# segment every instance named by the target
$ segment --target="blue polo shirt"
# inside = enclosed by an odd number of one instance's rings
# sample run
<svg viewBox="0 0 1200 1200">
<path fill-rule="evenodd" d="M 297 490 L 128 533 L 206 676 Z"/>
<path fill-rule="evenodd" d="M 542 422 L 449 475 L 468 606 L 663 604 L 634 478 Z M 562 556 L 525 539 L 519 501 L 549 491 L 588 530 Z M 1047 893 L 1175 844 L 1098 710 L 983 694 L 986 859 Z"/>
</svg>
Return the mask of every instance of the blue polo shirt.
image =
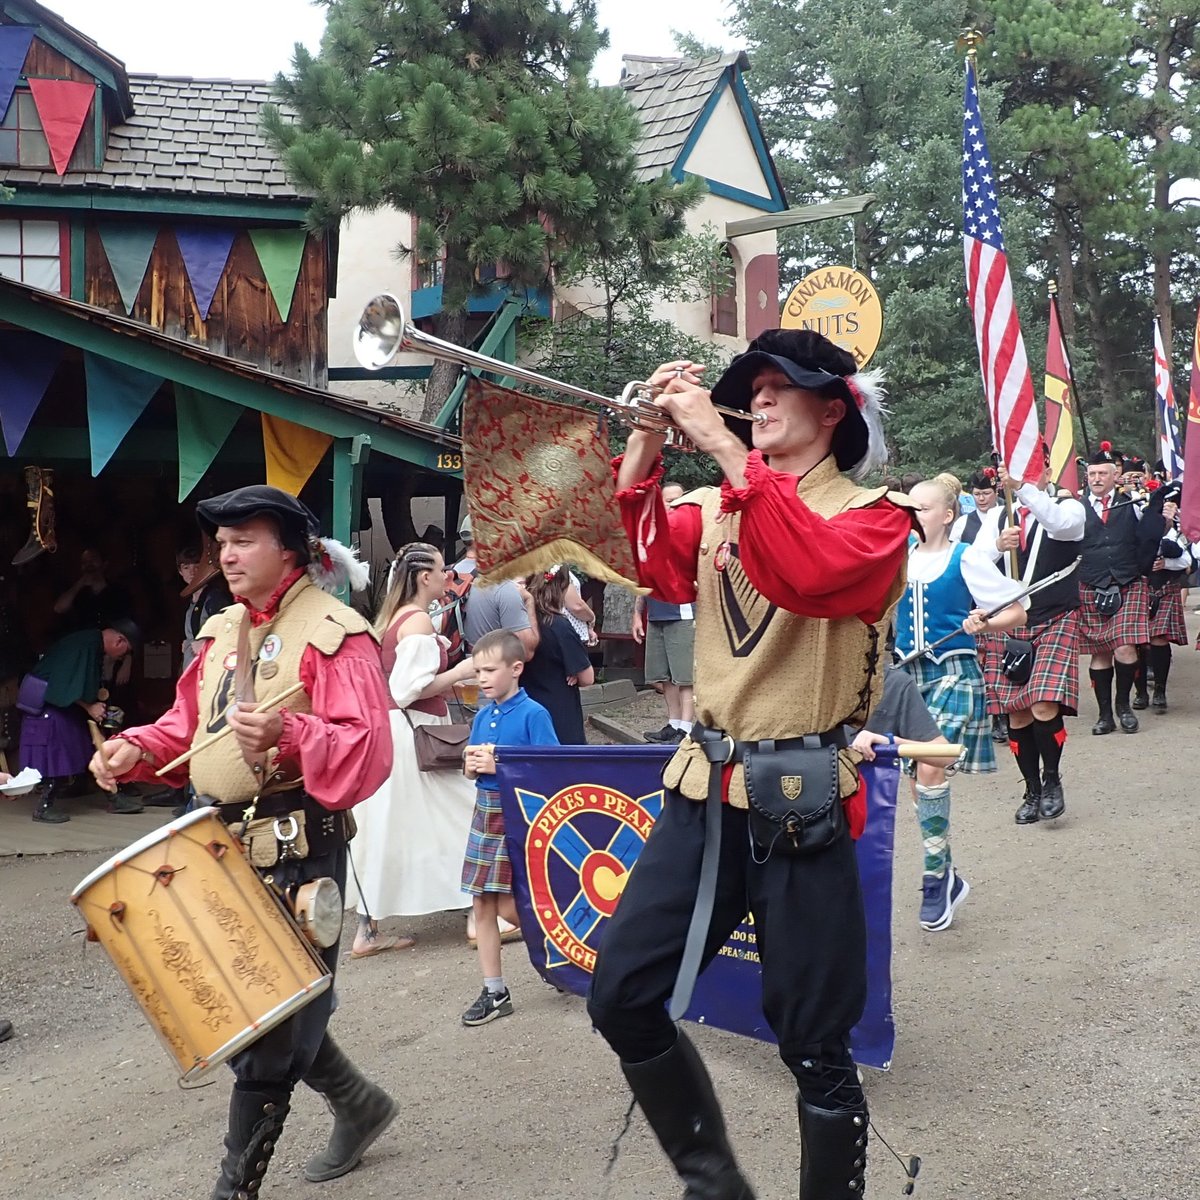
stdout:
<svg viewBox="0 0 1200 1200">
<path fill-rule="evenodd" d="M 469 745 L 490 744 L 500 746 L 559 745 L 550 714 L 542 705 L 528 696 L 523 688 L 519 688 L 510 698 L 500 703 L 490 700 L 478 710 L 473 722 Z M 497 775 L 479 775 L 475 781 L 478 788 L 494 792 L 499 790 Z"/>
</svg>

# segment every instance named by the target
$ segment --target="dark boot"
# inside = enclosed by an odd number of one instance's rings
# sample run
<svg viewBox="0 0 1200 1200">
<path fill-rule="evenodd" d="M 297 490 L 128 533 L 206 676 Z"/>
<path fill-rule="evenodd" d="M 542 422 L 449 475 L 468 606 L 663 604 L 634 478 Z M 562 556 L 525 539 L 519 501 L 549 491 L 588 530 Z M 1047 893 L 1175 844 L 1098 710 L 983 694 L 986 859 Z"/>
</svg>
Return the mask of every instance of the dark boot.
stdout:
<svg viewBox="0 0 1200 1200">
<path fill-rule="evenodd" d="M 225 1140 L 226 1155 L 221 1164 L 221 1173 L 210 1200 L 253 1200 L 258 1194 L 290 1105 L 290 1088 L 281 1086 L 258 1091 L 242 1090 L 235 1086 L 230 1099 L 229 1125 Z"/>
<path fill-rule="evenodd" d="M 999 714 L 992 717 L 992 724 L 991 737 L 994 742 L 1001 744 L 1009 740 L 1009 732 L 1007 716 L 1003 714 Z"/>
<path fill-rule="evenodd" d="M 1027 782 L 1023 800 L 1015 815 L 1015 823 L 1022 824 L 1036 823 L 1040 818 L 1041 790 L 1040 782 L 1036 784 Z"/>
<path fill-rule="evenodd" d="M 835 1112 L 817 1108 L 800 1099 L 798 1103 L 799 1110 L 802 1154 L 800 1169 L 799 1200 L 856 1200 L 864 1194 L 867 1150 L 868 1116 L 865 1104 L 861 1109 Z"/>
<path fill-rule="evenodd" d="M 1134 679 L 1134 694 L 1131 707 L 1135 710 L 1145 710 L 1149 704 L 1149 699 L 1147 687 L 1151 675 L 1147 645 L 1143 644 L 1138 646 L 1138 657 Z"/>
<path fill-rule="evenodd" d="M 684 1200 L 754 1200 L 754 1194 L 741 1174 L 728 1141 L 721 1111 L 703 1062 L 689 1039 L 680 1031 L 675 1046 L 655 1059 L 639 1064 L 620 1064 L 635 1098 L 660 1143 L 686 1187 Z"/>
<path fill-rule="evenodd" d="M 1098 719 L 1092 728 L 1093 735 L 1104 735 L 1113 732 L 1116 727 L 1113 712 L 1113 690 L 1114 668 L 1101 669 L 1091 668 L 1089 672 L 1098 708 Z"/>
<path fill-rule="evenodd" d="M 32 820 L 48 823 L 63 823 L 70 820 L 69 814 L 54 806 L 55 798 L 62 788 L 62 780 L 58 778 L 50 778 L 44 782 L 42 790 L 36 802 L 32 814 Z"/>
<path fill-rule="evenodd" d="M 1042 791 L 1040 805 L 1040 815 L 1042 819 L 1051 820 L 1059 817 L 1065 812 L 1065 797 L 1061 779 L 1057 774 L 1045 773 L 1042 782 Z"/>
<path fill-rule="evenodd" d="M 334 1127 L 326 1149 L 309 1160 L 304 1171 L 305 1179 L 314 1182 L 322 1182 L 342 1176 L 357 1166 L 366 1150 L 398 1114 L 399 1106 L 383 1089 L 365 1079 L 326 1032 L 312 1066 L 302 1081 L 325 1097 L 335 1117 Z"/>
</svg>

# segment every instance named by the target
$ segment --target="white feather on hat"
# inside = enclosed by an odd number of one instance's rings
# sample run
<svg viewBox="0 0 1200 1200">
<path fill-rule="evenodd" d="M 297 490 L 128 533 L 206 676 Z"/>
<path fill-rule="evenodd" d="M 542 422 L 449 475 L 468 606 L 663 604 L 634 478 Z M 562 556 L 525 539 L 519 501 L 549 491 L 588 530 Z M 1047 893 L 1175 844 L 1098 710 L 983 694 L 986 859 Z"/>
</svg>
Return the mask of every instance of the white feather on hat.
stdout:
<svg viewBox="0 0 1200 1200">
<path fill-rule="evenodd" d="M 863 401 L 860 411 L 867 429 L 868 441 L 866 452 L 860 460 L 845 471 L 856 482 L 887 465 L 888 453 L 882 422 L 888 411 L 884 402 L 886 391 L 883 385 L 883 371 L 877 367 L 847 377 L 847 382 L 862 395 Z"/>
<path fill-rule="evenodd" d="M 359 559 L 357 550 L 346 546 L 331 537 L 321 537 L 310 541 L 310 561 L 305 569 L 314 583 L 323 590 L 332 594 L 347 587 L 354 591 L 360 591 L 366 588 L 370 579 L 370 566 Z"/>
</svg>

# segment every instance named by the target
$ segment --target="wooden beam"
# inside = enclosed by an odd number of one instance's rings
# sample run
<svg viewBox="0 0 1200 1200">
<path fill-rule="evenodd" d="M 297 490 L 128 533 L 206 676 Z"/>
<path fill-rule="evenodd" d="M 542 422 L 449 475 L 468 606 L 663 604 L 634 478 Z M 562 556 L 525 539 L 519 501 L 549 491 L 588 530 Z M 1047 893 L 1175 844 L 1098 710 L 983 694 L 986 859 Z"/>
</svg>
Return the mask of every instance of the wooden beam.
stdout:
<svg viewBox="0 0 1200 1200">
<path fill-rule="evenodd" d="M 851 216 L 863 211 L 876 201 L 877 197 L 873 192 L 818 204 L 802 206 L 777 213 L 726 223 L 726 235 L 728 239 L 800 225 Z"/>
</svg>

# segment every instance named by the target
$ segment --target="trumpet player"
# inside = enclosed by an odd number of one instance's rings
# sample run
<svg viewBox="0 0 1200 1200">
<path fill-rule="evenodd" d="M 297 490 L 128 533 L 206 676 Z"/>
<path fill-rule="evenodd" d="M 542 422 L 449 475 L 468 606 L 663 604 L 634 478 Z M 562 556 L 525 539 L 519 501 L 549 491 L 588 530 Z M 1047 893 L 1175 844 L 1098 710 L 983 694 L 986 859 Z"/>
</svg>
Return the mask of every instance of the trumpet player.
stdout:
<svg viewBox="0 0 1200 1200">
<path fill-rule="evenodd" d="M 692 492 L 668 510 L 661 496 L 663 436 L 635 430 L 617 467 L 618 497 L 643 584 L 670 603 L 695 603 L 695 723 L 664 770 L 667 799 L 600 947 L 588 1004 L 593 1023 L 619 1056 L 623 1074 L 690 1198 L 752 1200 L 754 1193 L 738 1166 L 704 1062 L 675 1021 L 687 1007 L 693 982 L 749 909 L 754 917 L 763 974 L 763 1010 L 798 1086 L 801 1200 L 863 1193 L 868 1108 L 849 1049 L 849 1033 L 862 1014 L 866 989 L 865 928 L 853 842 L 865 823 L 865 795 L 842 726 L 862 728 L 881 693 L 889 618 L 904 588 L 906 544 L 914 523 L 908 499 L 854 482 L 885 462 L 878 377 L 858 371 L 853 356 L 812 331 L 776 330 L 762 334 L 707 391 L 699 364 L 680 360 L 661 365 L 649 381 L 664 389 L 655 401 L 698 448 L 712 455 L 725 475 L 721 486 Z M 824 806 L 819 839 L 780 836 L 748 813 L 748 788 L 774 791 L 804 779 L 798 798 Z M 713 402 L 754 414 L 754 421 L 728 427 Z"/>
</svg>

